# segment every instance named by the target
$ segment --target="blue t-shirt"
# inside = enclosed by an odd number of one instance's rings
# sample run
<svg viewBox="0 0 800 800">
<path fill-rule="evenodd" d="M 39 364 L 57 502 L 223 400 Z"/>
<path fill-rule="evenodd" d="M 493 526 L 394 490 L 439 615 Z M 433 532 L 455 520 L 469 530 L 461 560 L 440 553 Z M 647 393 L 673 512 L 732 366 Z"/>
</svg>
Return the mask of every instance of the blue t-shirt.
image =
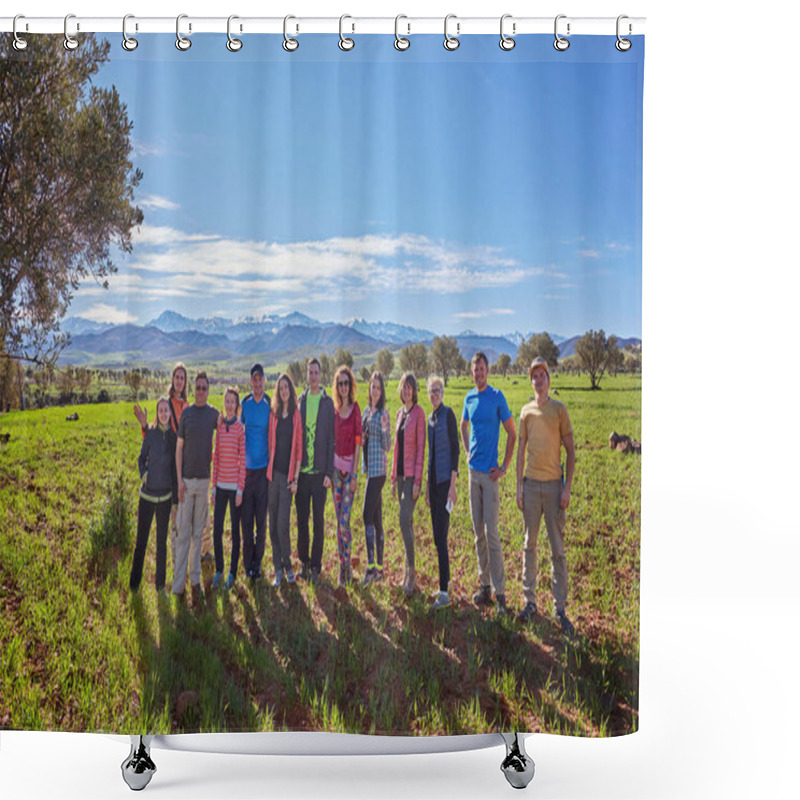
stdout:
<svg viewBox="0 0 800 800">
<path fill-rule="evenodd" d="M 491 469 L 498 466 L 498 451 L 500 426 L 512 416 L 503 392 L 489 385 L 480 393 L 475 387 L 465 395 L 462 419 L 470 422 L 469 454 L 469 469 L 487 473 Z"/>
<path fill-rule="evenodd" d="M 245 453 L 247 469 L 262 469 L 267 467 L 269 459 L 268 438 L 270 411 L 270 400 L 266 392 L 258 404 L 250 393 L 242 401 L 241 421 L 245 427 Z"/>
</svg>

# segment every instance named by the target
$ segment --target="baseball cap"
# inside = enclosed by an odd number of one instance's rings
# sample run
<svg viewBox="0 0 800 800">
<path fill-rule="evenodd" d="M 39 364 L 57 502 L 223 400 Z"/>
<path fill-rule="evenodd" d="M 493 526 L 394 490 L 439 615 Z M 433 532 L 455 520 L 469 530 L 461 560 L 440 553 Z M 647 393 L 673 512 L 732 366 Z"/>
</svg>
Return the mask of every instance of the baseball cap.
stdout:
<svg viewBox="0 0 800 800">
<path fill-rule="evenodd" d="M 547 374 L 549 378 L 550 376 L 549 367 L 546 360 L 538 355 L 537 357 L 532 360 L 529 370 L 529 376 L 532 376 L 533 372 L 536 367 L 543 367 Z"/>
<path fill-rule="evenodd" d="M 263 366 L 259 363 L 254 363 L 250 370 L 251 377 L 255 376 L 256 374 L 260 374 L 263 378 L 264 374 Z"/>
</svg>

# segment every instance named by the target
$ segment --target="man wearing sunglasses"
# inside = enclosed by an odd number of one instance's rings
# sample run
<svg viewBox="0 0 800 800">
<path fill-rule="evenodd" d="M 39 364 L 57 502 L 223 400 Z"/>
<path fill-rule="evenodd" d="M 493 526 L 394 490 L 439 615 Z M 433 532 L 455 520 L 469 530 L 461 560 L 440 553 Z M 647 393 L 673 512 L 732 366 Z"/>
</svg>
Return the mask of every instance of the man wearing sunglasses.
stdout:
<svg viewBox="0 0 800 800">
<path fill-rule="evenodd" d="M 206 373 L 201 371 L 195 377 L 195 402 L 182 412 L 178 427 L 176 455 L 176 467 L 178 478 L 178 501 L 176 555 L 172 591 L 178 598 L 183 599 L 188 567 L 193 604 L 198 605 L 201 595 L 201 554 L 203 529 L 208 515 L 208 491 L 210 482 L 213 439 L 219 416 L 218 410 L 208 404 L 209 382 Z"/>
</svg>

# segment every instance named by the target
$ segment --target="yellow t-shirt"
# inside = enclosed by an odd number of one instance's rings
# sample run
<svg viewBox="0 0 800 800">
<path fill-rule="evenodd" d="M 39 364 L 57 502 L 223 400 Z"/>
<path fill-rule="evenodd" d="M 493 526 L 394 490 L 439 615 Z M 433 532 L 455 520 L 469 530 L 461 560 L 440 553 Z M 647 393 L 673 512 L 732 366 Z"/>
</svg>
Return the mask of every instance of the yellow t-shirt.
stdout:
<svg viewBox="0 0 800 800">
<path fill-rule="evenodd" d="M 568 413 L 564 404 L 550 397 L 543 407 L 539 407 L 535 399 L 522 408 L 520 419 L 519 448 L 526 447 L 526 458 L 525 477 L 539 481 L 549 481 L 561 479 L 561 443 L 563 438 L 573 433 Z"/>
</svg>

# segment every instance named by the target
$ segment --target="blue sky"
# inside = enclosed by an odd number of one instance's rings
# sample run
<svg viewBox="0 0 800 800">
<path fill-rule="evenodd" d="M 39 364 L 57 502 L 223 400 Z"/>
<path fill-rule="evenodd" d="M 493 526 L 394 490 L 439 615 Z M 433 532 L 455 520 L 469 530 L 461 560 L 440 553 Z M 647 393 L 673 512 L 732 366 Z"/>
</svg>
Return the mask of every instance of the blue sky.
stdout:
<svg viewBox="0 0 800 800">
<path fill-rule="evenodd" d="M 131 255 L 116 259 L 120 270 L 107 292 L 88 282 L 77 291 L 70 313 L 102 321 L 145 323 L 168 308 L 192 317 L 219 315 L 229 317 L 298 311 L 323 320 L 344 321 L 352 317 L 407 323 L 447 334 L 470 328 L 486 334 L 542 330 L 569 336 L 596 327 L 623 336 L 641 336 L 641 99 L 643 42 L 624 55 L 613 49 L 614 37 L 574 37 L 569 52 L 557 54 L 549 37 L 526 37 L 511 54 L 501 51 L 494 36 L 468 37 L 456 53 L 445 52 L 439 36 L 413 36 L 411 50 L 397 54 L 389 36 L 361 36 L 353 52 L 339 52 L 335 36 L 306 36 L 295 54 L 284 53 L 277 36 L 249 36 L 241 53 L 228 54 L 221 36 L 196 36 L 191 51 L 178 53 L 172 36 L 147 36 L 132 55 L 112 43 L 112 61 L 102 69 L 97 83 L 117 86 L 134 123 L 135 162 L 145 174 L 136 197 L 146 216 Z"/>
</svg>

